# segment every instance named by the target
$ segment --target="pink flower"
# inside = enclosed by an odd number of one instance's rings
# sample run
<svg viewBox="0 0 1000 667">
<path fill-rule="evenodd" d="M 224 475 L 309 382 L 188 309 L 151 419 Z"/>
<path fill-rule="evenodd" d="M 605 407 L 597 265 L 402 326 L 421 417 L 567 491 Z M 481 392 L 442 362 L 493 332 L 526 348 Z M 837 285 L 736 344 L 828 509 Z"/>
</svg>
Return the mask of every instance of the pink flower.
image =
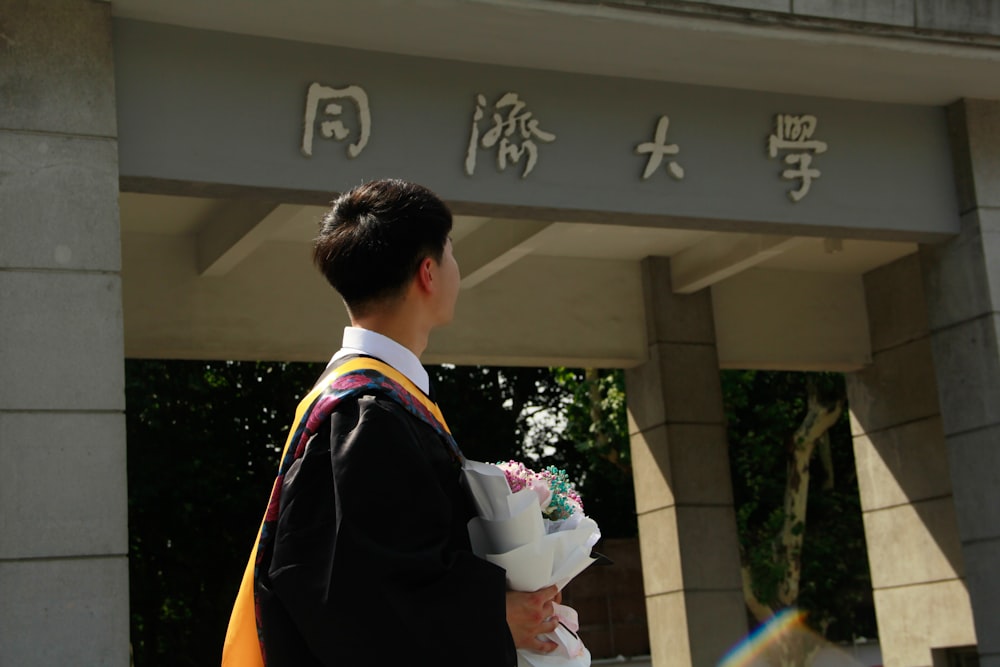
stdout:
<svg viewBox="0 0 1000 667">
<path fill-rule="evenodd" d="M 539 472 L 533 471 L 519 462 L 510 460 L 496 464 L 504 473 L 511 491 L 515 493 L 526 488 L 530 489 L 538 495 L 540 508 L 545 518 L 555 521 L 566 519 L 575 514 L 583 514 L 582 501 L 574 486 L 569 480 L 565 471 L 551 466 Z"/>
</svg>

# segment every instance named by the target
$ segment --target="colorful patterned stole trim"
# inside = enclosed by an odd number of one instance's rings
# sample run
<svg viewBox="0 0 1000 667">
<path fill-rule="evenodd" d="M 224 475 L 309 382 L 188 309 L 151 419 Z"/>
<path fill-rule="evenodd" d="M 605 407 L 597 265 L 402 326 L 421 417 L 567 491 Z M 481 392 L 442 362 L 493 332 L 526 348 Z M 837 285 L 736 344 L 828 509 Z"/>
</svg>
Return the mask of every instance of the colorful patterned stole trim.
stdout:
<svg viewBox="0 0 1000 667">
<path fill-rule="evenodd" d="M 308 443 L 340 403 L 347 398 L 374 394 L 390 398 L 398 403 L 414 416 L 433 427 L 447 442 L 456 461 L 461 462 L 463 457 L 437 405 L 431 401 L 410 380 L 390 366 L 373 358 L 361 357 L 347 361 L 324 378 L 299 404 L 295 416 L 294 427 L 287 438 L 264 518 L 247 566 L 230 620 L 223 650 L 222 667 L 262 667 L 266 666 L 260 623 L 260 609 L 255 593 L 264 552 L 272 539 L 278 517 L 282 484 L 285 475 L 294 462 L 303 456 Z"/>
</svg>

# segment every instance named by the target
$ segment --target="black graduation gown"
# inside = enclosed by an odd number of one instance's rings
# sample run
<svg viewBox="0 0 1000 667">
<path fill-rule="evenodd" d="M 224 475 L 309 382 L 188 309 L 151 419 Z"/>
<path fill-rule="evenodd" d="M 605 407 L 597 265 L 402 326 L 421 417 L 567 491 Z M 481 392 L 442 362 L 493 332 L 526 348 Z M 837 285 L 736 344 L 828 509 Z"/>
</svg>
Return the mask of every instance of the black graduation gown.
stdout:
<svg viewBox="0 0 1000 667">
<path fill-rule="evenodd" d="M 285 476 L 275 538 L 266 551 L 257 589 L 267 667 L 435 665 L 442 667 L 509 667 L 516 664 L 516 654 L 506 621 L 504 570 L 471 554 L 466 524 L 475 511 L 459 480 L 459 468 L 442 436 L 388 397 L 364 396 L 343 401 Z"/>
</svg>

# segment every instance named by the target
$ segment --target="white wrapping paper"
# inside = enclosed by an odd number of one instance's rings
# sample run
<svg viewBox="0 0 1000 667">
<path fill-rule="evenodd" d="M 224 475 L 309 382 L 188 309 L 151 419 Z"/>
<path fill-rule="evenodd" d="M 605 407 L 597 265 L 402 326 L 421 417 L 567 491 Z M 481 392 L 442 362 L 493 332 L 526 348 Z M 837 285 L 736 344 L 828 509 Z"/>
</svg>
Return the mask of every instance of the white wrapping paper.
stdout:
<svg viewBox="0 0 1000 667">
<path fill-rule="evenodd" d="M 531 488 L 512 493 L 502 470 L 496 466 L 474 461 L 466 461 L 462 477 L 476 505 L 479 516 L 469 522 L 468 529 L 474 553 L 504 569 L 510 590 L 531 592 L 554 584 L 561 590 L 577 575 L 596 560 L 591 555 L 591 549 L 601 537 L 597 523 L 588 517 L 575 515 L 570 519 L 556 522 L 543 519 L 538 494 Z M 576 611 L 564 605 L 554 605 L 554 613 L 561 625 L 544 638 L 557 643 L 557 649 L 549 655 L 518 649 L 519 667 L 590 667 L 591 655 L 577 635 L 578 623 Z"/>
</svg>

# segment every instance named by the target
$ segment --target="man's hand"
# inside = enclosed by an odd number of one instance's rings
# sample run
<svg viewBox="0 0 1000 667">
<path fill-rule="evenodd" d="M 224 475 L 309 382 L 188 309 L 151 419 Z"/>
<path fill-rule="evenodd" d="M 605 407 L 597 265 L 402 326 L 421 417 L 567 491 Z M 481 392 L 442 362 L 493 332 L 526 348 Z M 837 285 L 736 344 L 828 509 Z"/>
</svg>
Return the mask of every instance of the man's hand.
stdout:
<svg viewBox="0 0 1000 667">
<path fill-rule="evenodd" d="M 535 651 L 541 653 L 549 653 L 557 648 L 557 643 L 539 639 L 539 636 L 553 631 L 558 625 L 558 620 L 554 618 L 553 603 L 561 603 L 562 595 L 555 585 L 530 593 L 508 591 L 506 595 L 506 612 L 507 622 L 516 647 Z"/>
</svg>

